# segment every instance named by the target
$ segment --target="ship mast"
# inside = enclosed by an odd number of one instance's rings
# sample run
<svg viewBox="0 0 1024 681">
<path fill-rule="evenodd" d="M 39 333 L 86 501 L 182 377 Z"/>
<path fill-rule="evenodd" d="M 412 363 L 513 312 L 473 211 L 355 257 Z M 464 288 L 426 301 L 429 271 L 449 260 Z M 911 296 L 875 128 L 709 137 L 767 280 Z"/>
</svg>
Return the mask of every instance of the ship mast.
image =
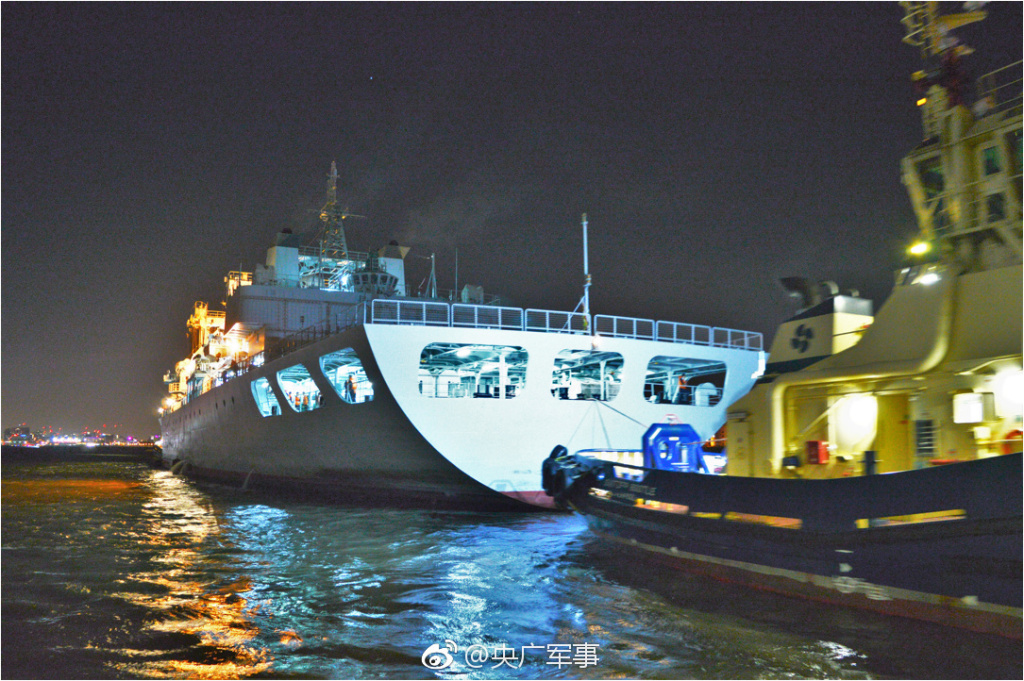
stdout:
<svg viewBox="0 0 1024 681">
<path fill-rule="evenodd" d="M 584 291 L 582 303 L 586 326 L 590 329 L 591 323 L 591 319 L 589 299 L 589 291 L 592 281 L 589 271 L 588 254 L 588 224 L 587 215 L 585 212 L 582 216 L 583 248 L 583 260 L 585 281 L 584 284 Z"/>
<path fill-rule="evenodd" d="M 582 311 L 584 327 L 585 331 L 593 333 L 590 310 L 589 291 L 592 281 L 589 271 L 588 252 L 588 225 L 587 214 L 583 213 L 581 222 L 583 238 L 583 259 L 584 281 L 584 290 L 583 295 L 573 312 Z M 567 326 L 572 322 L 567 321 Z"/>
<path fill-rule="evenodd" d="M 962 67 L 962 58 L 974 51 L 951 34 L 954 29 L 986 18 L 986 11 L 972 11 L 941 16 L 938 2 L 901 2 L 905 16 L 901 20 L 906 30 L 904 42 L 919 48 L 924 68 L 912 74 L 922 116 L 924 141 L 902 160 L 902 173 L 921 231 L 920 240 L 909 250 L 913 256 L 922 257 L 932 250 L 962 271 L 978 271 L 1022 262 L 1021 214 L 1019 185 L 1014 185 L 1014 151 L 1011 139 L 1020 129 L 1020 76 L 1020 62 L 982 77 L 977 92 L 968 93 L 968 78 Z"/>
<path fill-rule="evenodd" d="M 323 224 L 319 237 L 319 286 L 326 287 L 333 280 L 340 276 L 339 268 L 345 268 L 340 264 L 350 260 L 346 241 L 343 221 L 349 217 L 362 218 L 363 216 L 355 215 L 340 207 L 337 200 L 337 180 L 338 176 L 336 162 L 332 161 L 327 183 L 326 202 L 320 212 L 320 219 Z"/>
<path fill-rule="evenodd" d="M 973 49 L 961 43 L 950 33 L 953 29 L 985 19 L 987 14 L 984 10 L 939 16 L 938 2 L 900 2 L 906 13 L 902 19 L 906 32 L 902 42 L 919 47 L 926 68 L 913 74 L 912 78 L 925 95 L 918 100 L 922 114 L 925 139 L 939 135 L 941 112 L 947 109 L 964 103 L 965 78 L 960 65 L 961 58 L 973 53 Z"/>
</svg>

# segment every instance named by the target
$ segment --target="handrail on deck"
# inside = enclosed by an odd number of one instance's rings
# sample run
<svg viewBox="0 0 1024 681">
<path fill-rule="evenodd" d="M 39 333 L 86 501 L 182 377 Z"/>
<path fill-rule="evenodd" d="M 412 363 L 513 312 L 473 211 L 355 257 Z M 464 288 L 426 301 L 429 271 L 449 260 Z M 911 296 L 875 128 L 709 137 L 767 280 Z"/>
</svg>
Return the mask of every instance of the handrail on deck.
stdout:
<svg viewBox="0 0 1024 681">
<path fill-rule="evenodd" d="M 363 323 L 496 329 L 580 335 L 588 335 L 590 331 L 585 314 L 574 312 L 518 308 L 431 301 L 376 299 L 366 308 Z M 606 337 L 626 338 L 759 351 L 763 349 L 763 337 L 761 333 L 734 329 L 597 314 L 593 319 L 595 334 Z"/>
</svg>

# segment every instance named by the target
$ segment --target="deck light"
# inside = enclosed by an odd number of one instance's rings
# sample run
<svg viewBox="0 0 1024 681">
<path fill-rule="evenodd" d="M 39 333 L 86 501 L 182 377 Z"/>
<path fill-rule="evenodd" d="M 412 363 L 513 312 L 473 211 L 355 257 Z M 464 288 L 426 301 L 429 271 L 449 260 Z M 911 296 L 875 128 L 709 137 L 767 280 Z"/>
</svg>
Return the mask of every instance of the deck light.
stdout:
<svg viewBox="0 0 1024 681">
<path fill-rule="evenodd" d="M 1021 414 L 1024 403 L 1024 373 L 1019 369 L 1010 368 L 1002 370 L 995 376 L 993 388 L 997 400 L 1000 404 L 1001 410 L 1004 414 Z"/>
<path fill-rule="evenodd" d="M 836 429 L 836 438 L 840 451 L 858 451 L 871 446 L 877 431 L 878 401 L 874 395 L 861 393 L 848 395 L 842 398 L 837 410 Z"/>
<path fill-rule="evenodd" d="M 918 241 L 909 248 L 909 252 L 913 255 L 922 255 L 930 251 L 931 247 L 930 243 L 923 241 Z"/>
</svg>

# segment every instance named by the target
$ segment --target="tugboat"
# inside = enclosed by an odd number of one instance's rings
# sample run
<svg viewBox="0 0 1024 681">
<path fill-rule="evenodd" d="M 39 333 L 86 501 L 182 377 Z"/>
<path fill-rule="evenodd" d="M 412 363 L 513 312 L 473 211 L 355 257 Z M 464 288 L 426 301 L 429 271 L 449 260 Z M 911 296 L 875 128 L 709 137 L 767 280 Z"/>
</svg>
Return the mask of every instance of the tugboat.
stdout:
<svg viewBox="0 0 1024 681">
<path fill-rule="evenodd" d="M 911 264 L 897 273 L 894 290 L 875 316 L 870 302 L 839 290 L 833 283 L 790 278 L 782 282 L 802 308 L 778 328 L 764 373 L 752 390 L 728 409 L 726 474 L 708 474 L 700 439 L 677 424 L 654 424 L 644 438 L 642 450 L 592 450 L 571 456 L 558 446 L 544 463 L 543 487 L 557 502 L 585 514 L 592 529 L 608 539 L 644 549 L 652 559 L 735 582 L 786 594 L 1018 638 L 1022 636 L 1022 366 L 1021 61 L 982 77 L 970 107 L 959 60 L 971 50 L 953 39 L 951 29 L 986 17 L 983 11 L 941 16 L 935 3 L 905 2 L 906 42 L 921 48 L 927 68 L 914 75 L 925 128 L 923 141 L 902 160 L 902 173 L 920 228 L 920 240 L 910 248 Z"/>
</svg>

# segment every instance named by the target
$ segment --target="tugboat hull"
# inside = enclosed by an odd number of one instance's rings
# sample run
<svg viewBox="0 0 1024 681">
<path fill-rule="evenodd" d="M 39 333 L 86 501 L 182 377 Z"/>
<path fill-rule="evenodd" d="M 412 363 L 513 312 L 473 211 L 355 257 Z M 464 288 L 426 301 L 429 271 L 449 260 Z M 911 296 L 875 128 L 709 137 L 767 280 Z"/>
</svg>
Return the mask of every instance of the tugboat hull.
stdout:
<svg viewBox="0 0 1024 681">
<path fill-rule="evenodd" d="M 603 462 L 577 460 L 586 470 L 560 497 L 585 515 L 592 529 L 606 538 L 647 551 L 652 559 L 683 569 L 779 593 L 1021 639 L 1022 573 L 1022 459 L 1019 454 L 904 473 L 822 481 L 808 481 L 734 478 L 651 470 Z M 931 512 L 925 519 L 907 516 Z"/>
</svg>

